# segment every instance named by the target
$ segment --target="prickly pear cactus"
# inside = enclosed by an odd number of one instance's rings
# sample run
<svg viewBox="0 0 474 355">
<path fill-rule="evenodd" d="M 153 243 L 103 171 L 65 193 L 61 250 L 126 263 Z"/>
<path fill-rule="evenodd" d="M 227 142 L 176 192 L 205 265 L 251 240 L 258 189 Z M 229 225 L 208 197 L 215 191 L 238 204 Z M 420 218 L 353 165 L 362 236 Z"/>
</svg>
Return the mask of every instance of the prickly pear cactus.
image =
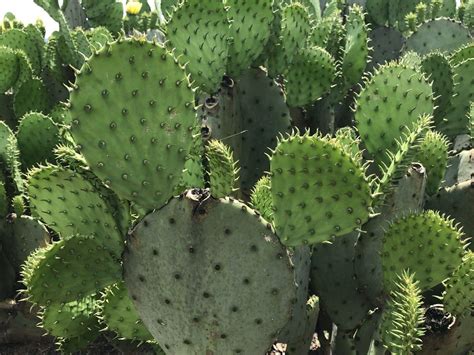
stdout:
<svg viewBox="0 0 474 355">
<path fill-rule="evenodd" d="M 195 123 L 194 100 L 194 93 L 182 68 L 167 50 L 159 46 L 136 39 L 121 40 L 105 48 L 90 59 L 78 74 L 71 97 L 72 134 L 93 172 L 117 193 L 121 197 L 135 202 L 144 208 L 152 209 L 165 203 L 178 183 L 192 142 L 192 135 Z M 113 68 L 112 80 L 110 80 L 110 68 Z"/>
<path fill-rule="evenodd" d="M 384 235 L 382 251 L 382 263 L 384 275 L 384 285 L 387 290 L 393 290 L 396 284 L 397 274 L 407 269 L 416 275 L 421 290 L 426 290 L 442 282 L 462 261 L 464 250 L 463 234 L 454 226 L 454 222 L 433 211 L 426 211 L 420 214 L 411 214 L 400 218 L 392 222 Z"/>
<path fill-rule="evenodd" d="M 279 331 L 289 320 L 296 289 L 293 271 L 288 255 L 269 225 L 257 217 L 251 209 L 233 199 L 214 200 L 207 191 L 189 190 L 186 194 L 171 200 L 166 206 L 144 218 L 131 233 L 127 250 L 124 256 L 125 280 L 133 301 L 145 325 L 167 353 L 240 353 L 246 351 L 257 354 L 265 352 L 276 338 Z"/>
<path fill-rule="evenodd" d="M 238 172 L 237 163 L 234 161 L 231 149 L 221 142 L 217 140 L 211 140 L 206 147 L 206 156 L 208 163 L 209 169 L 208 173 L 212 197 L 220 198 L 231 195 L 235 190 L 236 182 L 238 178 Z"/>
</svg>

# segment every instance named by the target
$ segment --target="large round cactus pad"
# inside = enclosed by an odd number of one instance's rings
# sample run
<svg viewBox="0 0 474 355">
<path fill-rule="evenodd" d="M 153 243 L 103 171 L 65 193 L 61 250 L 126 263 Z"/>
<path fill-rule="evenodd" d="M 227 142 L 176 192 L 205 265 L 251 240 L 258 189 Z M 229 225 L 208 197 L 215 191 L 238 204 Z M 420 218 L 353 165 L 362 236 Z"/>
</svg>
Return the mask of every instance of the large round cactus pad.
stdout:
<svg viewBox="0 0 474 355">
<path fill-rule="evenodd" d="M 431 115 L 433 111 L 433 92 L 431 86 L 422 74 L 417 70 L 393 62 L 379 68 L 367 82 L 358 97 L 355 114 L 356 124 L 364 144 L 369 152 L 373 155 L 377 162 L 389 162 L 388 150 L 395 154 L 398 149 L 397 140 L 401 139 L 407 128 L 411 129 L 421 115 Z"/>
<path fill-rule="evenodd" d="M 270 227 L 253 211 L 241 203 L 228 199 L 214 200 L 206 190 L 188 190 L 187 194 L 171 200 L 166 206 L 144 218 L 130 235 L 128 249 L 124 255 L 125 280 L 131 296 L 144 323 L 168 354 L 225 354 L 238 353 L 263 354 L 272 344 L 281 328 L 289 321 L 296 295 L 296 286 L 293 269 L 286 251 Z"/>
<path fill-rule="evenodd" d="M 180 179 L 187 155 L 192 143 L 192 131 L 195 120 L 194 95 L 184 71 L 167 50 L 157 45 L 136 40 L 128 40 L 116 42 L 91 58 L 83 67 L 77 78 L 74 91 L 71 95 L 72 134 L 94 173 L 116 192 L 119 197 L 133 201 L 144 208 L 154 208 L 162 206 L 168 199 Z"/>
<path fill-rule="evenodd" d="M 121 266 L 119 261 L 98 239 L 91 236 L 74 235 L 59 241 L 44 248 L 38 249 L 35 253 L 31 254 L 23 266 L 22 275 L 29 301 L 47 306 L 53 303 L 60 303 L 74 301 L 95 293 L 107 286 L 117 282 L 120 278 Z"/>
<path fill-rule="evenodd" d="M 419 289 L 426 290 L 440 283 L 449 276 L 452 272 L 462 261 L 464 250 L 464 245 L 461 238 L 463 234 L 455 228 L 453 221 L 445 218 L 436 212 L 432 211 L 427 211 L 420 214 L 413 214 L 399 218 L 393 222 L 387 230 L 383 239 L 382 254 L 382 264 L 384 276 L 384 284 L 387 291 L 393 289 L 398 274 L 407 269 L 415 273 L 415 277 L 419 282 Z"/>
<path fill-rule="evenodd" d="M 343 235 L 357 229 L 370 218 L 372 198 L 367 178 L 363 167 L 348 154 L 337 143 L 315 135 L 304 134 L 304 135 L 292 135 L 285 139 L 281 139 L 270 161 L 272 177 L 271 186 L 274 209 L 274 218 L 276 229 L 284 244 L 291 246 L 295 246 L 303 244 L 313 244 L 326 241 L 333 237 Z"/>
<path fill-rule="evenodd" d="M 460 23 L 450 19 L 440 18 L 426 22 L 419 27 L 411 36 L 407 38 L 405 51 L 414 51 L 421 55 L 425 55 L 434 50 L 447 51 L 449 52 L 455 50 L 472 41 L 468 28 L 467 28 Z"/>
</svg>

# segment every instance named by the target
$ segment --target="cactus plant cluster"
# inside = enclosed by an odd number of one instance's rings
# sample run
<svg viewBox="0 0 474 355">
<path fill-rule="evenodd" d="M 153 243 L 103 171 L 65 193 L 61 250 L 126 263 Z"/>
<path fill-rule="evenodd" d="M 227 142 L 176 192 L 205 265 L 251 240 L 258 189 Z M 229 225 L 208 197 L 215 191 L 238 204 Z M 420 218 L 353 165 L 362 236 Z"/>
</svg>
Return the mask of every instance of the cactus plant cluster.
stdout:
<svg viewBox="0 0 474 355">
<path fill-rule="evenodd" d="M 35 0 L 60 27 L 46 39 L 43 23 L 25 24 L 6 13 L 0 28 L 0 299 L 30 306 L 40 329 L 54 339 L 61 353 L 79 353 L 99 340 L 138 347 L 136 351 L 172 354 L 266 354 L 275 343 L 286 344 L 287 354 L 307 354 L 310 350 L 338 354 L 465 354 L 473 350 L 474 260 L 470 240 L 474 235 L 473 1 L 465 1 L 457 7 L 455 0 L 394 1 L 308 0 L 205 0 L 157 1 L 153 11 L 147 1 L 83 0 Z M 1 307 L 0 320 L 13 315 Z"/>
</svg>

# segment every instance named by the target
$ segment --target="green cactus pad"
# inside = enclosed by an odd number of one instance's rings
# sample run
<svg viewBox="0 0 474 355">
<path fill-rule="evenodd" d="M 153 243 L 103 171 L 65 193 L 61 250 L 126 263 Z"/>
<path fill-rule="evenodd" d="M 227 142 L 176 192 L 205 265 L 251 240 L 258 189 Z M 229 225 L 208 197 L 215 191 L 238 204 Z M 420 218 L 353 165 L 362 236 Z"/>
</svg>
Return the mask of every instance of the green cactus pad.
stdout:
<svg viewBox="0 0 474 355">
<path fill-rule="evenodd" d="M 388 22 L 389 16 L 389 0 L 366 0 L 366 8 L 371 19 L 374 23 L 378 25 L 383 26 Z"/>
<path fill-rule="evenodd" d="M 212 353 L 216 354 L 239 353 L 262 354 L 271 346 L 279 331 L 289 320 L 296 292 L 293 268 L 284 248 L 270 227 L 249 208 L 233 199 L 214 200 L 205 190 L 189 190 L 186 195 L 171 200 L 166 206 L 144 218 L 131 234 L 127 250 L 124 255 L 125 281 L 135 305 L 146 327 L 167 352 L 179 354 L 195 353 L 199 354 Z"/>
<path fill-rule="evenodd" d="M 423 71 L 432 83 L 433 92 L 435 97 L 434 118 L 436 126 L 440 124 L 446 115 L 450 107 L 450 101 L 453 94 L 453 88 L 454 84 L 453 79 L 453 70 L 449 61 L 448 57 L 438 52 L 432 52 L 423 58 L 421 65 Z"/>
<path fill-rule="evenodd" d="M 342 74 L 347 86 L 350 87 L 359 82 L 366 67 L 369 56 L 368 28 L 365 22 L 363 10 L 360 6 L 354 5 L 348 10 L 349 12 L 346 25 L 346 38 L 342 62 Z"/>
<path fill-rule="evenodd" d="M 363 227 L 364 233 L 361 233 L 355 247 L 354 269 L 360 288 L 374 306 L 379 306 L 383 305 L 384 299 L 382 262 L 380 252 L 385 231 L 389 225 L 390 221 L 410 211 L 420 211 L 425 200 L 426 170 L 419 164 L 412 164 L 401 178 L 389 191 L 380 210 L 380 214 L 369 220 Z"/>
<path fill-rule="evenodd" d="M 26 260 L 29 255 L 38 248 L 45 247 L 50 240 L 49 234 L 45 226 L 37 220 L 28 216 L 20 216 L 22 217 L 17 217 L 7 223 L 5 232 L 9 233 L 0 238 L 0 240 L 4 247 L 6 256 L 16 271 L 19 272 L 21 266 Z"/>
<path fill-rule="evenodd" d="M 25 168 L 31 168 L 35 163 L 54 162 L 54 155 L 53 150 L 59 143 L 59 127 L 55 125 L 51 118 L 40 113 L 32 112 L 22 117 L 20 121 L 17 133 L 17 139 L 20 152 L 20 157 Z"/>
<path fill-rule="evenodd" d="M 153 337 L 143 324 L 129 296 L 129 293 L 123 281 L 109 287 L 108 287 L 102 297 L 100 304 L 100 311 L 99 311 L 101 320 L 106 326 L 108 330 L 114 331 L 122 339 L 141 341 L 152 341 Z"/>
<path fill-rule="evenodd" d="M 23 177 L 21 173 L 19 158 L 19 153 L 17 141 L 16 137 L 8 126 L 4 122 L 0 120 L 0 164 L 3 165 L 4 170 L 3 173 L 7 173 L 10 182 L 12 183 L 14 192 L 19 193 L 23 192 Z"/>
<path fill-rule="evenodd" d="M 309 15 L 306 7 L 298 2 L 293 2 L 282 8 L 281 33 L 281 38 L 282 48 L 284 52 L 283 55 L 287 58 L 287 62 L 291 63 L 294 56 L 300 49 L 302 49 L 307 38 L 311 31 Z"/>
<path fill-rule="evenodd" d="M 28 33 L 20 29 L 11 29 L 7 31 L 0 34 L 0 46 L 5 46 L 14 49 L 22 50 L 27 56 L 33 70 L 33 73 L 39 74 L 41 69 L 41 53 L 39 50 L 34 38 L 28 35 Z"/>
<path fill-rule="evenodd" d="M 91 339 L 98 335 L 99 327 L 99 323 L 95 314 L 98 307 L 96 297 L 92 295 L 79 300 L 74 301 L 67 303 L 54 303 L 44 307 L 40 313 L 41 323 L 41 327 L 45 329 L 50 334 L 56 337 L 68 338 L 85 337 Z"/>
<path fill-rule="evenodd" d="M 206 157 L 209 165 L 208 170 L 209 179 L 212 197 L 219 198 L 231 195 L 235 189 L 236 182 L 238 178 L 238 170 L 237 165 L 233 158 L 233 154 L 231 149 L 220 141 L 216 140 L 211 140 L 206 147 Z"/>
<path fill-rule="evenodd" d="M 51 106 L 50 101 L 50 95 L 46 86 L 39 78 L 32 78 L 21 85 L 14 97 L 13 107 L 16 117 L 19 118 L 31 111 L 41 112 L 45 113 L 49 112 Z"/>
<path fill-rule="evenodd" d="M 437 192 L 445 173 L 447 165 L 448 159 L 449 142 L 442 134 L 430 130 L 425 135 L 420 143 L 416 148 L 416 150 L 412 158 L 413 161 L 419 162 L 426 168 L 428 179 L 427 177 L 426 193 L 430 196 Z"/>
<path fill-rule="evenodd" d="M 259 179 L 252 191 L 250 198 L 251 204 L 255 210 L 261 214 L 263 218 L 270 222 L 274 221 L 273 220 L 273 203 L 271 193 L 271 178 L 266 175 Z"/>
<path fill-rule="evenodd" d="M 287 99 L 288 105 L 294 107 L 307 105 L 320 98 L 329 92 L 336 76 L 336 66 L 334 58 L 325 50 L 319 47 L 310 47 L 299 51 L 288 70 L 286 77 L 287 81 L 286 86 Z"/>
<path fill-rule="evenodd" d="M 359 288 L 358 281 L 355 276 L 353 260 L 355 256 L 355 246 L 359 233 L 353 231 L 352 233 L 336 238 L 329 243 L 321 243 L 315 246 L 313 250 L 311 265 L 311 288 L 313 292 L 319 295 L 322 304 L 332 321 L 338 326 L 338 330 L 352 330 L 362 323 L 371 307 L 370 303 L 364 294 Z"/>
<path fill-rule="evenodd" d="M 167 38 L 170 42 L 170 46 L 175 50 L 175 54 L 183 64 L 187 63 L 186 68 L 197 85 L 203 90 L 210 93 L 215 92 L 226 70 L 228 51 L 227 39 L 229 32 L 229 24 L 227 18 L 226 10 L 222 1 L 204 0 L 186 0 L 176 9 L 167 25 Z"/>
<path fill-rule="evenodd" d="M 114 33 L 118 33 L 122 28 L 123 21 L 122 21 L 124 9 L 123 8 L 123 4 L 114 0 L 103 0 L 99 1 L 93 0 L 84 0 L 81 2 L 84 9 L 89 23 L 92 27 L 103 26 L 107 28 L 110 32 Z"/>
<path fill-rule="evenodd" d="M 364 169 L 338 145 L 331 141 L 316 135 L 311 137 L 307 133 L 303 135 L 295 134 L 281 140 L 271 158 L 271 186 L 274 209 L 274 219 L 277 232 L 284 244 L 294 246 L 306 243 L 313 244 L 329 240 L 332 236 L 341 236 L 359 228 L 370 217 L 372 197 Z"/>
<path fill-rule="evenodd" d="M 11 88 L 16 83 L 18 76 L 19 71 L 19 67 L 18 58 L 16 52 L 12 49 L 8 47 L 1 46 L 0 49 L 0 92 L 3 93 Z"/>
<path fill-rule="evenodd" d="M 472 212 L 470 208 L 466 208 L 466 206 L 474 206 L 474 179 L 469 179 L 469 180 L 458 183 L 452 186 L 441 189 L 437 194 L 431 197 L 427 202 L 427 207 L 431 209 L 439 211 L 448 215 L 455 219 L 456 222 L 460 223 L 464 231 L 469 237 L 474 238 L 474 220 L 472 216 Z M 471 243 L 471 248 L 474 247 Z"/>
<path fill-rule="evenodd" d="M 227 15 L 231 24 L 229 34 L 232 38 L 232 43 L 229 49 L 228 73 L 233 76 L 236 76 L 249 67 L 262 52 L 271 34 L 271 28 L 274 17 L 272 6 L 272 0 L 264 0 L 260 1 L 250 0 L 227 0 L 226 5 L 228 9 Z"/>
<path fill-rule="evenodd" d="M 30 203 L 33 214 L 41 219 L 51 228 L 63 237 L 67 237 L 74 234 L 93 235 L 98 241 L 117 255 L 121 254 L 123 247 L 123 239 L 119 231 L 111 211 L 97 189 L 87 180 L 79 174 L 70 170 L 52 166 L 47 166 L 30 172 L 28 183 L 28 192 L 30 199 Z"/>
<path fill-rule="evenodd" d="M 450 63 L 453 67 L 465 61 L 466 60 L 474 58 L 474 43 L 470 43 L 460 48 L 450 55 L 449 59 Z"/>
<path fill-rule="evenodd" d="M 404 132 L 414 126 L 420 116 L 424 114 L 429 115 L 433 113 L 433 95 L 431 86 L 417 70 L 392 63 L 378 69 L 366 83 L 362 91 L 358 96 L 355 114 L 356 124 L 362 139 L 368 151 L 373 155 L 377 162 L 385 162 L 389 160 L 386 150 L 396 154 L 397 140 L 402 138 Z"/>
<path fill-rule="evenodd" d="M 390 291 L 394 288 L 397 278 L 397 274 L 404 270 L 410 270 L 419 282 L 421 290 L 426 290 L 440 283 L 451 274 L 454 269 L 461 263 L 464 250 L 464 245 L 462 239 L 462 233 L 454 226 L 453 221 L 448 219 L 433 211 L 426 211 L 419 214 L 411 214 L 395 220 L 388 228 L 383 238 L 382 255 L 382 261 L 385 289 Z"/>
<path fill-rule="evenodd" d="M 23 267 L 22 273 L 23 281 L 26 286 L 26 293 L 30 302 L 46 306 L 56 303 L 68 302 L 81 299 L 97 292 L 105 287 L 118 281 L 121 277 L 121 266 L 119 260 L 93 236 L 74 235 L 51 244 L 46 248 L 41 248 L 29 256 Z"/>
<path fill-rule="evenodd" d="M 444 309 L 448 312 L 456 316 L 462 316 L 470 314 L 473 310 L 474 290 L 474 252 L 468 252 L 461 263 L 450 277 L 445 284 L 445 290 L 443 294 L 443 299 Z"/>
<path fill-rule="evenodd" d="M 204 188 L 205 183 L 203 161 L 204 149 L 202 136 L 200 131 L 200 127 L 196 124 L 193 139 L 193 144 L 187 160 L 186 161 L 179 185 L 175 189 L 175 195 L 179 195 L 187 189 L 190 188 Z"/>
<path fill-rule="evenodd" d="M 453 95 L 451 101 L 451 108 L 446 115 L 445 121 L 439 124 L 439 130 L 452 139 L 458 135 L 470 132 L 470 119 L 469 119 L 471 104 L 473 101 L 472 97 L 474 96 L 474 85 L 471 84 L 471 80 L 474 72 L 474 58 L 462 62 L 453 68 L 453 81 L 454 79 Z"/>
<path fill-rule="evenodd" d="M 166 50 L 159 46 L 134 40 L 120 41 L 105 48 L 84 66 L 76 81 L 75 89 L 71 96 L 72 135 L 90 166 L 92 171 L 120 197 L 134 202 L 147 210 L 162 206 L 170 197 L 174 188 L 179 182 L 186 158 L 192 144 L 192 135 L 195 123 L 194 96 L 183 70 Z"/>
<path fill-rule="evenodd" d="M 380 328 L 380 332 L 384 346 L 392 353 L 397 354 L 409 354 L 421 349 L 422 343 L 424 317 L 423 300 L 421 295 L 421 291 L 416 280 L 416 275 L 403 272 L 397 278 L 395 288 L 391 293 L 391 297 L 382 316 Z"/>
<path fill-rule="evenodd" d="M 422 24 L 411 36 L 407 38 L 405 49 L 407 51 L 414 51 L 421 55 L 424 55 L 435 50 L 451 52 L 472 41 L 472 39 L 468 29 L 462 25 L 462 24 L 451 19 L 443 18 L 428 21 Z"/>
<path fill-rule="evenodd" d="M 91 29 L 86 32 L 87 37 L 91 45 L 95 51 L 97 51 L 104 47 L 107 43 L 113 42 L 113 37 L 112 35 L 107 28 L 103 27 L 97 27 Z"/>
</svg>

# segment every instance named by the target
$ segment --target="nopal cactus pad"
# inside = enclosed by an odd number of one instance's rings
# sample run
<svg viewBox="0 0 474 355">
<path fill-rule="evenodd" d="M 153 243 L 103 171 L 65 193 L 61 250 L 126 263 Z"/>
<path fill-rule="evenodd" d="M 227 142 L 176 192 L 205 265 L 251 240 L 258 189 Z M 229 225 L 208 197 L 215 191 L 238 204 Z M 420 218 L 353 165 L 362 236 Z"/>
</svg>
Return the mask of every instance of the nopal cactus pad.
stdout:
<svg viewBox="0 0 474 355">
<path fill-rule="evenodd" d="M 422 114 L 431 115 L 433 112 L 433 94 L 431 86 L 421 73 L 417 70 L 393 63 L 390 63 L 378 69 L 366 83 L 357 99 L 355 115 L 357 128 L 368 151 L 373 155 L 377 162 L 388 162 L 389 158 L 386 151 L 396 153 L 398 139 L 402 137 L 407 128 L 411 129 Z"/>
<path fill-rule="evenodd" d="M 167 25 L 167 38 L 182 64 L 187 63 L 187 69 L 198 86 L 205 91 L 211 93 L 217 90 L 220 81 L 226 70 L 228 51 L 227 41 L 229 32 L 229 25 L 226 10 L 222 1 L 206 0 L 186 0 L 181 3 L 174 13 Z"/>
<path fill-rule="evenodd" d="M 121 269 L 119 261 L 95 238 L 91 236 L 74 235 L 63 239 L 37 251 L 29 256 L 23 267 L 22 273 L 23 281 L 26 286 L 26 293 L 30 302 L 45 306 L 55 303 L 68 302 L 81 299 L 97 292 L 105 287 L 118 281 L 121 277 Z"/>
<path fill-rule="evenodd" d="M 393 221 L 384 235 L 382 250 L 382 265 L 384 277 L 385 290 L 393 290 L 399 274 L 404 270 L 410 270 L 419 282 L 419 286 L 422 291 L 429 289 L 445 280 L 462 261 L 464 250 L 464 244 L 462 240 L 462 233 L 454 226 L 453 221 L 448 219 L 433 211 L 427 211 L 420 213 L 413 213 Z"/>
<path fill-rule="evenodd" d="M 363 167 L 348 154 L 335 142 L 317 135 L 311 136 L 307 133 L 301 135 L 298 132 L 280 140 L 271 158 L 271 189 L 274 208 L 274 220 L 277 232 L 285 245 L 294 246 L 302 244 L 323 242 L 334 236 L 344 235 L 358 228 L 367 221 L 371 212 L 372 198 L 368 181 Z"/>
<path fill-rule="evenodd" d="M 300 50 L 295 56 L 292 63 L 288 69 L 286 78 L 287 80 L 286 87 L 287 99 L 288 105 L 295 107 L 310 104 L 329 92 L 336 76 L 336 66 L 334 58 L 324 49 L 316 46 Z"/>
<path fill-rule="evenodd" d="M 474 307 L 473 301 L 474 299 L 474 252 L 468 252 L 461 263 L 446 282 L 445 285 L 445 290 L 443 294 L 443 299 L 444 309 L 448 312 L 456 316 L 460 316 L 469 315 L 472 311 Z"/>
<path fill-rule="evenodd" d="M 186 158 L 192 144 L 192 134 L 195 121 L 194 94 L 183 70 L 167 50 L 157 45 L 133 39 L 117 42 L 107 47 L 89 60 L 77 77 L 74 90 L 71 94 L 72 135 L 90 166 L 92 171 L 120 197 L 134 202 L 144 208 L 151 209 L 163 205 L 179 182 Z"/>
<path fill-rule="evenodd" d="M 30 174 L 28 182 L 28 193 L 30 197 L 30 203 L 33 214 L 39 217 L 52 229 L 64 237 L 76 234 L 92 234 L 101 243 L 120 256 L 123 246 L 123 239 L 114 220 L 113 216 L 106 203 L 92 184 L 79 174 L 69 170 L 52 166 L 33 170 Z"/>
<path fill-rule="evenodd" d="M 206 157 L 208 161 L 208 173 L 212 196 L 219 198 L 229 196 L 234 192 L 237 179 L 238 179 L 238 170 L 237 165 L 233 158 L 233 154 L 231 149 L 220 141 L 218 140 L 211 140 L 206 147 Z"/>
<path fill-rule="evenodd" d="M 262 354 L 271 346 L 281 328 L 288 322 L 296 295 L 296 286 L 293 269 L 286 251 L 268 224 L 261 219 L 248 207 L 234 200 L 226 199 L 215 200 L 202 190 L 188 190 L 187 194 L 171 200 L 166 206 L 144 218 L 131 233 L 128 248 L 124 255 L 125 281 L 138 312 L 147 328 L 167 353 L 182 354 L 217 354 L 240 353 Z"/>
<path fill-rule="evenodd" d="M 115 332 L 122 339 L 141 341 L 152 341 L 153 337 L 143 324 L 130 297 L 127 289 L 125 283 L 122 281 L 107 288 L 103 294 L 99 304 L 100 308 L 99 312 L 101 321 L 103 322 L 107 329 Z"/>
</svg>

